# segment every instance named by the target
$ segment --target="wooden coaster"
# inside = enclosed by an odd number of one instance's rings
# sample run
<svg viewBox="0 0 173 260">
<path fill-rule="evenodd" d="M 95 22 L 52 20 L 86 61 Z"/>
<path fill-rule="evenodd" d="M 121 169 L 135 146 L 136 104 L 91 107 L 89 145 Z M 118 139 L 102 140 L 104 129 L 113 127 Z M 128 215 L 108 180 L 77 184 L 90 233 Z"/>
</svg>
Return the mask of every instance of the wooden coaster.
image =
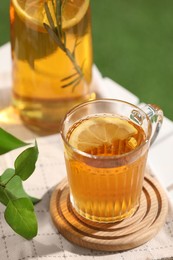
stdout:
<svg viewBox="0 0 173 260">
<path fill-rule="evenodd" d="M 66 179 L 59 183 L 52 194 L 50 204 L 50 211 L 54 224 L 59 231 L 65 238 L 73 243 L 86 248 L 105 251 L 118 251 L 131 249 L 143 244 L 153 238 L 163 225 L 164 224 L 168 209 L 168 203 L 166 195 L 156 180 L 148 175 L 144 179 L 144 183 L 141 198 L 140 205 L 137 211 L 131 217 L 116 223 L 98 223 L 87 220 L 74 213 L 69 198 L 69 191 L 68 184 Z"/>
</svg>

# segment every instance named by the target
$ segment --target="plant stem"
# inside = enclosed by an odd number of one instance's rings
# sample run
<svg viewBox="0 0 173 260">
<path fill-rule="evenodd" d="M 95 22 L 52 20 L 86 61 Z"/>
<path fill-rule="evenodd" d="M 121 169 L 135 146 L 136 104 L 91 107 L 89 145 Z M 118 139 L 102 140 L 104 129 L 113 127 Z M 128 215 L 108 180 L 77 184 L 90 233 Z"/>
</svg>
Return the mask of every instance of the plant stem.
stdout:
<svg viewBox="0 0 173 260">
<path fill-rule="evenodd" d="M 63 30 L 62 25 L 62 10 L 65 3 L 65 0 L 56 0 L 56 3 L 57 9 L 53 8 L 55 12 L 56 20 L 56 26 L 54 23 L 49 7 L 47 3 L 44 4 L 45 8 L 45 10 L 49 24 L 43 24 L 48 33 L 56 43 L 61 50 L 65 53 L 74 66 L 74 70 L 75 68 L 77 75 L 78 73 L 77 78 L 66 84 L 61 87 L 64 87 L 73 86 L 72 91 L 74 91 L 74 89 L 77 85 L 76 82 L 80 83 L 79 82 L 84 78 L 84 75 L 82 69 L 78 64 L 75 58 L 75 49 L 77 45 L 75 44 L 73 52 L 70 51 L 66 46 L 66 34 Z M 75 74 L 71 74 L 73 75 L 70 75 L 61 80 L 61 81 L 65 81 L 67 79 L 71 78 L 76 75 Z"/>
<path fill-rule="evenodd" d="M 66 54 L 72 62 L 76 70 L 81 77 L 83 77 L 84 76 L 82 71 L 79 65 L 78 65 L 74 56 L 70 51 L 70 50 L 66 48 Z"/>
</svg>

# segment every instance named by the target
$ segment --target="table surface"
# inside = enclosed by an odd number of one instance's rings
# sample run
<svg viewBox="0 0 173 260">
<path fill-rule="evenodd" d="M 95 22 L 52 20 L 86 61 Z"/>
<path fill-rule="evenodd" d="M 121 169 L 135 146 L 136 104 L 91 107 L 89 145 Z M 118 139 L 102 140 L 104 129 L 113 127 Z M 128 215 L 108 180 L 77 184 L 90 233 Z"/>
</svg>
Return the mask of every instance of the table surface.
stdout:
<svg viewBox="0 0 173 260">
<path fill-rule="evenodd" d="M 31 178 L 27 182 L 25 186 L 28 192 L 35 196 L 42 198 L 41 202 L 36 207 L 36 213 L 38 218 L 39 228 L 37 237 L 30 241 L 27 241 L 15 234 L 5 222 L 3 215 L 4 211 L 4 206 L 0 205 L 0 235 L 0 252 L 2 260 L 8 259 L 12 260 L 27 259 L 95 259 L 99 257 L 106 260 L 117 259 L 160 259 L 165 257 L 165 259 L 173 259 L 173 220 L 172 216 L 173 190 L 173 180 L 172 176 L 173 170 L 172 156 L 173 152 L 173 123 L 168 119 L 164 117 L 164 122 L 158 138 L 151 148 L 149 154 L 148 160 L 151 170 L 167 193 L 169 198 L 170 206 L 168 217 L 164 227 L 155 238 L 145 244 L 135 249 L 120 253 L 108 253 L 84 249 L 74 245 L 69 242 L 61 236 L 52 223 L 49 212 L 49 202 L 52 190 L 57 183 L 61 181 L 66 174 L 62 149 L 62 145 L 58 134 L 46 137 L 39 137 L 23 126 L 18 116 L 14 114 L 10 106 L 11 84 L 11 69 L 10 46 L 7 44 L 0 48 L 0 126 L 20 138 L 29 139 L 37 138 L 40 153 L 37 167 L 35 172 Z M 123 99 L 135 104 L 140 102 L 138 98 L 134 95 L 108 78 L 103 78 L 96 66 L 93 66 L 93 78 L 92 87 L 99 93 L 101 97 L 107 97 Z M 1 172 L 8 167 L 12 167 L 14 160 L 20 151 L 20 149 L 0 157 L 0 168 Z"/>
</svg>

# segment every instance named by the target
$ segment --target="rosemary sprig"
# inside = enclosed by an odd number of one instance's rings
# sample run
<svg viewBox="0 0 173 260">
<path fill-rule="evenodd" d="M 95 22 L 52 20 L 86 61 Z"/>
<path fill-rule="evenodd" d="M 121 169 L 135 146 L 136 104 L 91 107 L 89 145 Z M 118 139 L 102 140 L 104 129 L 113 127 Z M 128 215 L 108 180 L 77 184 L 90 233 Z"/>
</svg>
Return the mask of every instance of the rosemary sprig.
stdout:
<svg viewBox="0 0 173 260">
<path fill-rule="evenodd" d="M 57 2 L 53 2 L 55 1 L 53 0 L 51 2 L 56 20 L 54 24 L 54 20 L 52 16 L 47 2 L 44 3 L 44 6 L 46 14 L 49 24 L 43 23 L 44 26 L 50 36 L 55 42 L 61 50 L 65 53 L 72 63 L 76 72 L 62 79 L 61 81 L 65 83 L 60 87 L 65 88 L 71 86 L 72 86 L 72 92 L 82 79 L 83 81 L 84 75 L 82 69 L 78 64 L 75 57 L 75 50 L 78 44 L 77 39 L 76 40 L 73 51 L 72 52 L 67 48 L 66 43 L 66 34 L 63 30 L 62 25 L 62 11 L 66 0 L 55 0 Z M 65 81 L 69 81 L 66 84 Z"/>
</svg>

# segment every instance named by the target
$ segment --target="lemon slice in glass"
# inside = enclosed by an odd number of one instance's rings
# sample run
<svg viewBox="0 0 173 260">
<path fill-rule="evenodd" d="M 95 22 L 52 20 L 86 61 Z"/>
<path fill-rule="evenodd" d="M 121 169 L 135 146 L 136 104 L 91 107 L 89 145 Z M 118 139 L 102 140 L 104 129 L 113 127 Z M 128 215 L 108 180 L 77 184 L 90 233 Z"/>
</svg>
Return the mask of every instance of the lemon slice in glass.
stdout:
<svg viewBox="0 0 173 260">
<path fill-rule="evenodd" d="M 44 3 L 47 2 L 50 12 L 55 24 L 56 24 L 55 20 L 55 14 L 54 9 L 52 4 L 52 0 L 30 0 L 26 1 L 20 0 L 12 0 L 15 10 L 20 18 L 29 26 L 40 31 L 45 31 L 43 24 L 44 23 L 49 24 L 46 14 L 44 6 Z M 62 28 L 65 29 L 69 28 L 77 24 L 84 16 L 89 6 L 89 0 L 64 0 L 64 2 L 62 12 Z M 53 2 L 56 3 L 56 1 Z"/>
<path fill-rule="evenodd" d="M 81 151 L 87 151 L 87 150 L 92 148 L 101 146 L 105 144 L 107 145 L 111 145 L 113 141 L 118 140 L 127 140 L 131 137 L 133 138 L 134 135 L 138 132 L 136 128 L 126 120 L 120 118 L 108 117 L 92 117 L 88 119 L 81 122 L 72 132 L 69 138 L 69 141 L 70 145 L 77 149 Z M 135 145 L 136 147 L 136 142 Z"/>
</svg>

